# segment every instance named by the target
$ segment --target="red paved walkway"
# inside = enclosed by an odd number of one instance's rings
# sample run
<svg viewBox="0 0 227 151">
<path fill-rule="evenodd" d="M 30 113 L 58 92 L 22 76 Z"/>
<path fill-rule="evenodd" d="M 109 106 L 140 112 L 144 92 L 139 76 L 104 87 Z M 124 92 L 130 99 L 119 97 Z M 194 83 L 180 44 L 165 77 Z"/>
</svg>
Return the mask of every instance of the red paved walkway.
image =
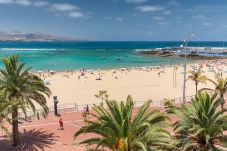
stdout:
<svg viewBox="0 0 227 151">
<path fill-rule="evenodd" d="M 74 142 L 73 137 L 74 133 L 82 126 L 84 125 L 82 114 L 79 112 L 69 112 L 61 115 L 62 120 L 63 118 L 64 124 L 64 130 L 59 130 L 59 127 L 58 122 L 60 118 L 61 117 L 56 117 L 52 115 L 49 115 L 46 119 L 34 120 L 31 122 L 24 123 L 19 126 L 20 128 L 22 144 L 22 149 L 19 151 L 80 151 L 87 150 L 85 146 L 72 144 Z M 11 143 L 8 138 L 0 137 L 0 151 L 10 151 L 10 145 Z M 88 134 L 90 135 L 82 135 L 77 138 L 76 142 L 78 142 L 86 138 L 91 138 L 92 134 Z M 176 120 L 175 116 L 170 116 L 172 122 Z M 139 109 L 135 109 L 133 114 L 136 115 L 135 114 L 138 110 Z M 0 131 L 0 135 L 1 137 L 1 133 Z"/>
<path fill-rule="evenodd" d="M 72 145 L 73 141 L 73 136 L 76 131 L 84 124 L 82 115 L 78 112 L 73 112 L 69 113 L 65 113 L 60 117 L 63 119 L 64 123 L 64 130 L 59 130 L 58 120 L 61 118 L 50 115 L 45 119 L 35 120 L 31 122 L 24 123 L 19 126 L 20 128 L 23 149 L 21 150 L 26 151 L 42 151 L 42 149 L 46 151 L 54 151 L 52 150 L 61 151 L 79 151 L 86 150 L 85 146 Z M 6 151 L 10 150 L 9 145 L 10 147 L 10 140 L 3 137 L 1 137 L 0 140 L 0 151 Z M 83 139 L 89 136 L 79 136 L 78 141 Z"/>
</svg>

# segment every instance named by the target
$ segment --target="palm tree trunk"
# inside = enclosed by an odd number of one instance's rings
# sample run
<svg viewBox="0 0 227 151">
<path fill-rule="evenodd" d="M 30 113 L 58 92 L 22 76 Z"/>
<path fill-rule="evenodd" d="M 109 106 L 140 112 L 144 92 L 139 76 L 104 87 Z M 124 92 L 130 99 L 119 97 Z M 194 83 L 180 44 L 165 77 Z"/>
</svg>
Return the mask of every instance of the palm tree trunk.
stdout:
<svg viewBox="0 0 227 151">
<path fill-rule="evenodd" d="M 20 144 L 19 136 L 18 123 L 18 109 L 17 108 L 13 108 L 12 117 L 12 122 L 13 136 L 13 145 L 14 147 L 18 147 Z"/>
<path fill-rule="evenodd" d="M 224 97 L 223 93 L 222 95 L 221 93 L 221 107 L 223 110 L 225 102 Z"/>
</svg>

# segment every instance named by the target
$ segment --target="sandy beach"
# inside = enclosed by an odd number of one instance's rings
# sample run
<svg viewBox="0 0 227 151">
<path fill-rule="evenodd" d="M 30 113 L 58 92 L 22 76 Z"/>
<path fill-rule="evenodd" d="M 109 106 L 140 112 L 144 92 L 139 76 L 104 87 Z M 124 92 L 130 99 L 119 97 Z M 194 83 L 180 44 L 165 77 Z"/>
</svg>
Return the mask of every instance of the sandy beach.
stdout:
<svg viewBox="0 0 227 151">
<path fill-rule="evenodd" d="M 119 100 L 117 101 L 125 100 L 129 94 L 133 97 L 134 101 L 145 101 L 149 99 L 157 102 L 161 101 L 165 98 L 169 99 L 182 97 L 183 89 L 183 66 L 177 65 L 179 66 L 163 66 L 135 68 L 126 69 L 126 68 L 119 69 L 103 70 L 89 70 L 71 71 L 57 72 L 52 75 L 48 72 L 38 74 L 48 85 L 52 92 L 52 96 L 48 100 L 48 106 L 53 106 L 53 96 L 58 96 L 59 104 L 70 104 L 75 103 L 79 105 L 91 104 L 98 103 L 101 101 L 93 96 L 101 90 L 106 90 L 110 96 L 109 98 Z M 227 75 L 227 61 L 225 60 L 217 61 L 211 61 L 198 64 L 193 64 L 187 65 L 187 71 L 197 68 L 202 65 L 203 74 L 212 79 L 214 78 L 214 71 L 221 71 L 224 77 Z M 186 96 L 195 95 L 195 83 L 189 80 L 186 83 Z M 213 88 L 213 85 L 208 82 L 206 84 L 200 83 L 198 87 L 199 89 L 204 87 Z M 174 74 L 177 76 L 174 78 Z"/>
</svg>

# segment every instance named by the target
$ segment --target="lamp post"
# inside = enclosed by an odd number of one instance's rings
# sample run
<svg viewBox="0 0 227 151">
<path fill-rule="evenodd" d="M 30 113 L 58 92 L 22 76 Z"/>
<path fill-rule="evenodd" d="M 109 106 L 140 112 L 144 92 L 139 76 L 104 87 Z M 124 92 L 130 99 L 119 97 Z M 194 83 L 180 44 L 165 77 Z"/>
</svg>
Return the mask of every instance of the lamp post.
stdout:
<svg viewBox="0 0 227 151">
<path fill-rule="evenodd" d="M 53 96 L 54 106 L 54 112 L 55 116 L 58 116 L 58 111 L 57 107 L 58 101 L 57 96 Z"/>
<path fill-rule="evenodd" d="M 183 81 L 184 79 L 183 84 L 183 103 L 186 103 L 186 91 L 185 93 L 186 89 L 186 67 L 187 69 L 186 65 L 187 67 L 186 60 L 187 60 L 186 55 L 186 51 L 185 49 L 184 58 L 184 77 Z M 188 45 L 188 42 L 193 38 L 194 34 L 192 34 L 186 39 L 188 40 L 184 40 L 184 44 L 185 44 L 184 48 L 186 49 Z"/>
</svg>

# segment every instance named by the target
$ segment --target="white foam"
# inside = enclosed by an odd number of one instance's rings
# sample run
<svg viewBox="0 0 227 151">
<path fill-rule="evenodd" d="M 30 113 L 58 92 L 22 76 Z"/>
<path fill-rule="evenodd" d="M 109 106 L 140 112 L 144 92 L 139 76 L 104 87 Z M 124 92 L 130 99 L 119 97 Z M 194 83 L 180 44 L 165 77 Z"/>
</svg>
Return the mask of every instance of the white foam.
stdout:
<svg viewBox="0 0 227 151">
<path fill-rule="evenodd" d="M 144 51 L 149 51 L 153 49 L 151 47 L 149 50 L 149 48 L 145 49 L 134 49 L 135 52 Z"/>
<path fill-rule="evenodd" d="M 14 52 L 14 50 L 18 51 L 16 50 L 21 51 L 26 51 L 33 50 L 35 51 L 38 50 L 36 51 L 41 50 L 50 50 L 54 51 L 59 50 L 63 50 L 65 49 L 61 49 L 49 48 L 0 48 L 0 50 L 9 51 L 9 50 L 13 50 Z"/>
</svg>

